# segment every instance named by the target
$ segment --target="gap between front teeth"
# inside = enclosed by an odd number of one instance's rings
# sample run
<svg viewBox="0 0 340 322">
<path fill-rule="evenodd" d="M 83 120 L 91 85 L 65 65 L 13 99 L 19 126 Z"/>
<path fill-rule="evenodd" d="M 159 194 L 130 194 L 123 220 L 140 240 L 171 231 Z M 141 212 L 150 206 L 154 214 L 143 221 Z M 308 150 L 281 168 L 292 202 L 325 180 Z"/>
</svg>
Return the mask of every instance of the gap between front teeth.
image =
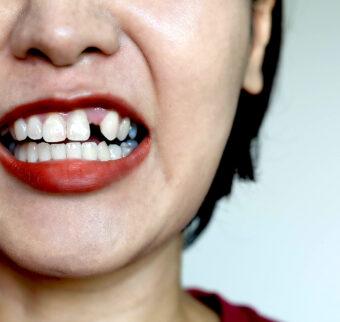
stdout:
<svg viewBox="0 0 340 322">
<path fill-rule="evenodd" d="M 14 152 L 16 158 L 21 161 L 33 163 L 54 160 L 78 159 L 85 160 L 97 160 L 102 161 L 117 160 L 127 156 L 139 145 L 136 140 L 129 140 L 120 144 L 121 145 L 113 144 L 108 145 L 104 141 L 98 144 L 94 142 L 86 142 L 82 143 L 78 142 L 72 142 L 65 144 L 61 143 L 55 144 L 51 144 L 44 142 L 38 144 L 34 142 L 25 143 L 20 145 L 17 145 Z"/>
<path fill-rule="evenodd" d="M 90 128 L 90 124 L 95 124 L 89 120 L 86 110 L 79 109 L 64 115 L 57 113 L 51 113 L 39 116 L 37 114 L 26 119 L 21 118 L 15 121 L 13 125 L 10 127 L 10 131 L 14 139 L 18 141 L 22 141 L 28 138 L 35 140 L 43 140 L 48 143 L 53 143 L 62 142 L 68 139 L 72 141 L 87 141 L 91 135 Z M 125 140 L 129 133 L 131 125 L 131 120 L 127 117 L 121 119 L 120 115 L 115 111 L 104 111 L 99 112 L 103 114 L 99 125 L 101 132 L 105 138 L 111 141 L 117 138 L 121 141 Z"/>
</svg>

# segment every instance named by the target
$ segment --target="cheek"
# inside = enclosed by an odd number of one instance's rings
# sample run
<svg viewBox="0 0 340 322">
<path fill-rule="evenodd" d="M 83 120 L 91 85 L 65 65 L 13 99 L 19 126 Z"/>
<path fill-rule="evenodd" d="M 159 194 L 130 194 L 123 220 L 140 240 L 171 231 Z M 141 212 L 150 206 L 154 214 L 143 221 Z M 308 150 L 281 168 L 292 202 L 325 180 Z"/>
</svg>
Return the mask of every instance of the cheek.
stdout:
<svg viewBox="0 0 340 322">
<path fill-rule="evenodd" d="M 209 186 L 216 170 L 232 125 L 246 65 L 248 34 L 249 17 L 245 2 L 225 1 L 219 11 L 215 8 L 220 1 L 203 1 L 196 18 L 182 31 L 183 37 L 176 43 L 160 37 L 157 41 L 161 46 L 152 49 L 150 61 L 154 63 L 153 68 L 156 81 L 159 107 L 155 137 L 160 164 L 165 178 L 176 199 L 180 199 L 190 191 L 190 197 L 180 205 L 191 207 L 191 211 L 197 208 Z M 206 14 L 208 11 L 215 14 Z"/>
</svg>

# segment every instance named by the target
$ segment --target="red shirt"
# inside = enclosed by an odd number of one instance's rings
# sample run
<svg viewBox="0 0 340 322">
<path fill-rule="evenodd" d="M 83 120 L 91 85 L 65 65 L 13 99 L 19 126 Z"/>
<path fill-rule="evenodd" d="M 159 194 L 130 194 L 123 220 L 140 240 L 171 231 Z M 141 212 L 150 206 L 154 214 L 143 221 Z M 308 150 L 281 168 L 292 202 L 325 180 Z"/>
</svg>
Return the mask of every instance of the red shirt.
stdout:
<svg viewBox="0 0 340 322">
<path fill-rule="evenodd" d="M 215 293 L 208 292 L 197 289 L 191 289 L 193 288 L 187 290 L 189 293 L 191 295 L 201 302 L 209 307 L 218 314 L 222 322 L 276 322 L 267 318 L 262 317 L 254 310 L 248 307 L 244 306 L 237 306 L 232 304 L 228 302 L 219 295 Z"/>
</svg>

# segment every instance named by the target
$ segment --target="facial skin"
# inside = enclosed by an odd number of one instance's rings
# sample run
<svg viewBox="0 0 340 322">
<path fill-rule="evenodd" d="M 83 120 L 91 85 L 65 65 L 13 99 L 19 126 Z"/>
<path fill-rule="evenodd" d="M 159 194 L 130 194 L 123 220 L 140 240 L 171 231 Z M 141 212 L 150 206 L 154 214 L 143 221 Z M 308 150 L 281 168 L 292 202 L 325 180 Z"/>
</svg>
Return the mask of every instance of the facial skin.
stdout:
<svg viewBox="0 0 340 322">
<path fill-rule="evenodd" d="M 153 287 L 151 276 L 171 259 L 175 266 L 179 267 L 180 232 L 194 215 L 209 188 L 230 132 L 241 87 L 253 93 L 259 92 L 262 86 L 260 69 L 270 29 L 269 21 L 273 1 L 265 0 L 259 2 L 252 17 L 250 0 L 180 0 L 176 1 L 132 0 L 57 0 L 0 0 L 0 115 L 18 104 L 47 97 L 68 97 L 79 94 L 98 93 L 111 93 L 126 98 L 132 105 L 137 106 L 151 129 L 151 150 L 146 160 L 129 176 L 99 191 L 85 194 L 57 195 L 39 192 L 13 179 L 1 167 L 0 196 L 0 266 L 0 275 L 7 276 L 22 298 L 29 279 L 37 281 L 43 278 L 77 280 L 85 278 L 99 287 L 94 281 L 97 276 L 130 276 L 130 281 L 138 282 L 132 276 L 145 276 L 141 280 Z M 146 262 L 150 264 L 149 273 L 140 273 Z M 249 30 L 253 17 L 255 26 L 253 38 Z M 178 275 L 172 271 L 168 274 L 178 281 Z M 42 54 L 38 55 L 31 49 L 38 49 Z M 94 46 L 97 51 L 86 51 Z M 129 274 L 122 273 L 130 268 Z"/>
</svg>

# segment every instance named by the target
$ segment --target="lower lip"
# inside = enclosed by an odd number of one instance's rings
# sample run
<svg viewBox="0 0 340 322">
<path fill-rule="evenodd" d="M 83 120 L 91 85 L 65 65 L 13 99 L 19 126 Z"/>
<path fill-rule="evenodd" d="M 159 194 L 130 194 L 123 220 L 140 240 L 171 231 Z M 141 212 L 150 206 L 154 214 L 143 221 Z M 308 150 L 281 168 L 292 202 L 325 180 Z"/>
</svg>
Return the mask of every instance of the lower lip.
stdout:
<svg viewBox="0 0 340 322">
<path fill-rule="evenodd" d="M 129 156 L 113 161 L 97 161 L 75 160 L 63 160 L 33 163 L 23 162 L 14 158 L 5 147 L 0 145 L 0 161 L 6 171 L 24 183 L 34 188 L 45 192 L 60 193 L 70 193 L 91 192 L 105 187 L 125 177 L 141 164 L 150 151 L 151 139 L 148 135 Z"/>
</svg>

